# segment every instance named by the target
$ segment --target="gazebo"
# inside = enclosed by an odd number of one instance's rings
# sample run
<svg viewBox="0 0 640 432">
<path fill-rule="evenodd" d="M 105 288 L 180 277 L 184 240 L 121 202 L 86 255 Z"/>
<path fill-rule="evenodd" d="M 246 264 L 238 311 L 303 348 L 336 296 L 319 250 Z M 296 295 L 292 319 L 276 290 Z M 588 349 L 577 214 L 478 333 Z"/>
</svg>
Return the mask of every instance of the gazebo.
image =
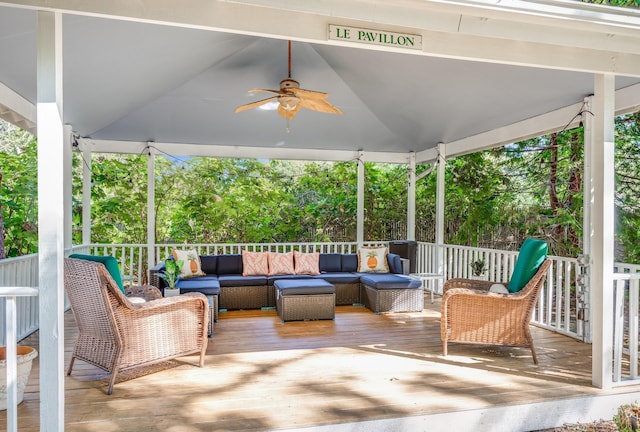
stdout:
<svg viewBox="0 0 640 432">
<path fill-rule="evenodd" d="M 147 154 L 152 181 L 155 154 L 337 161 L 358 161 L 358 242 L 363 242 L 363 161 L 405 164 L 409 167 L 408 238 L 414 238 L 416 164 L 435 163 L 438 179 L 436 244 L 443 244 L 444 167 L 448 158 L 510 143 L 584 123 L 585 129 L 585 224 L 584 255 L 587 259 L 593 330 L 593 385 L 603 388 L 611 387 L 611 346 L 613 298 L 609 291 L 614 282 L 614 116 L 640 108 L 640 11 L 558 0 L 529 2 L 352 0 L 317 2 L 261 0 L 158 2 L 23 1 L 0 2 L 0 117 L 37 134 L 39 165 L 39 295 L 41 328 L 47 328 L 47 337 L 41 337 L 41 368 L 59 372 L 41 376 L 41 424 L 48 430 L 63 430 L 64 390 L 62 355 L 63 301 L 62 265 L 65 248 L 71 247 L 71 151 L 83 151 L 88 162 L 94 152 Z M 302 88 L 329 93 L 327 100 L 344 112 L 341 116 L 304 109 L 289 121 L 276 114 L 277 102 L 235 114 L 235 107 L 260 99 L 249 89 L 275 89 L 290 72 Z M 90 244 L 90 168 L 85 168 L 83 241 Z M 149 181 L 148 246 L 155 246 L 153 219 L 154 189 Z M 288 59 L 288 40 L 293 48 Z"/>
</svg>

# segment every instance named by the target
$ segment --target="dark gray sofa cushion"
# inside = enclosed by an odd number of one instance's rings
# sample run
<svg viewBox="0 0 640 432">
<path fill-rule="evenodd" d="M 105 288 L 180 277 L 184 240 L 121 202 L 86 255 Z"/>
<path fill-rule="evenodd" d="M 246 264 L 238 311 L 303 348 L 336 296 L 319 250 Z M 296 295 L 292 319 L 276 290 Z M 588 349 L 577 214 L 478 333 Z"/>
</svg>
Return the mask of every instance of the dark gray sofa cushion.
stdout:
<svg viewBox="0 0 640 432">
<path fill-rule="evenodd" d="M 389 267 L 390 273 L 402 274 L 403 272 L 401 258 L 398 254 L 388 253 L 387 256 L 387 260 Z"/>
<path fill-rule="evenodd" d="M 201 267 L 202 271 L 208 275 L 217 275 L 217 269 L 218 255 L 209 255 L 207 256 L 200 256 L 201 263 Z"/>
<path fill-rule="evenodd" d="M 316 294 L 328 294 L 335 293 L 335 288 L 332 284 L 320 279 L 314 279 L 308 278 L 310 279 L 291 280 L 293 279 L 283 279 L 275 281 L 275 289 L 282 295 L 293 295 Z"/>
<path fill-rule="evenodd" d="M 357 274 L 349 272 L 336 272 L 334 273 L 326 273 L 318 275 L 313 276 L 314 279 L 322 279 L 330 283 L 335 284 L 344 284 L 359 283 L 361 277 Z"/>
<path fill-rule="evenodd" d="M 321 273 L 326 272 L 338 272 L 342 271 L 341 254 L 336 254 L 332 253 L 322 254 L 322 252 L 319 256 L 319 269 Z"/>
<path fill-rule="evenodd" d="M 243 276 L 240 274 L 222 274 L 218 276 L 218 279 L 221 287 L 227 287 L 250 286 L 267 286 L 267 276 Z"/>
<path fill-rule="evenodd" d="M 341 257 L 342 264 L 341 269 L 342 272 L 357 272 L 358 264 L 358 258 L 357 254 L 343 254 Z"/>
<path fill-rule="evenodd" d="M 203 276 L 203 277 L 183 279 L 180 279 L 176 284 L 182 294 L 189 292 L 200 292 L 206 295 L 220 295 L 220 285 L 217 276 Z"/>
<path fill-rule="evenodd" d="M 408 288 L 413 289 L 417 289 L 422 287 L 421 281 L 412 278 L 408 276 L 388 273 L 360 273 L 360 282 L 376 289 L 404 289 Z"/>
<path fill-rule="evenodd" d="M 217 273 L 220 277 L 220 275 L 241 275 L 243 271 L 242 256 L 241 254 L 229 254 L 227 255 L 218 255 L 217 266 Z"/>
</svg>

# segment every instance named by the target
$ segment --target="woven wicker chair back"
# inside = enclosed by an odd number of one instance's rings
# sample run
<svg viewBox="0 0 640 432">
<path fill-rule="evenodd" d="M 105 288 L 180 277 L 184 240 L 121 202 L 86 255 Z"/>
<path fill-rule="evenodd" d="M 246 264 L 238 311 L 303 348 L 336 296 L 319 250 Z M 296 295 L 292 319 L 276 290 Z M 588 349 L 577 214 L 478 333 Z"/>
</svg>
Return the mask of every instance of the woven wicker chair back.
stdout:
<svg viewBox="0 0 640 432">
<path fill-rule="evenodd" d="M 102 264 L 85 260 L 66 258 L 65 263 L 65 271 L 64 276 L 66 292 L 70 302 L 73 315 L 80 331 L 81 337 L 89 339 L 95 339 L 96 343 L 109 341 L 113 345 L 104 361 L 98 360 L 99 365 L 109 370 L 113 362 L 113 358 L 122 344 L 116 325 L 113 309 L 114 303 L 118 303 L 117 294 L 123 297 L 119 290 Z M 115 296 L 114 291 L 119 291 Z"/>
</svg>

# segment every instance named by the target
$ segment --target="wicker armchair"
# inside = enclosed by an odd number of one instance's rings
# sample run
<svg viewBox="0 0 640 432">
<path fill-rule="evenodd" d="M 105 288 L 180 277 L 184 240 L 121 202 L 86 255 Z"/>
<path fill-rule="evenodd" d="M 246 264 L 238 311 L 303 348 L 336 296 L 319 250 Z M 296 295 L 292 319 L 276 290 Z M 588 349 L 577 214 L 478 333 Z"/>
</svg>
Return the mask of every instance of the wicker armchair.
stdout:
<svg viewBox="0 0 640 432">
<path fill-rule="evenodd" d="M 530 347 L 534 364 L 538 363 L 529 327 L 530 320 L 540 291 L 551 263 L 549 259 L 545 260 L 534 275 L 519 292 L 507 294 L 488 292 L 493 282 L 464 279 L 451 279 L 445 283 L 441 306 L 441 336 L 443 347 L 443 355 L 447 355 L 449 342 Z"/>
<path fill-rule="evenodd" d="M 209 307 L 205 295 L 196 293 L 167 298 L 163 298 L 157 288 L 151 286 L 133 287 L 128 289 L 126 294 L 144 298 L 149 301 L 142 303 L 132 303 L 117 286 L 103 264 L 86 260 L 67 258 L 64 265 L 65 288 L 78 329 L 78 335 L 67 372 L 69 376 L 76 358 L 103 369 L 111 374 L 108 391 L 111 395 L 118 372 L 132 368 L 196 353 L 200 353 L 199 366 L 203 367 L 205 353 L 208 341 L 207 334 Z"/>
</svg>

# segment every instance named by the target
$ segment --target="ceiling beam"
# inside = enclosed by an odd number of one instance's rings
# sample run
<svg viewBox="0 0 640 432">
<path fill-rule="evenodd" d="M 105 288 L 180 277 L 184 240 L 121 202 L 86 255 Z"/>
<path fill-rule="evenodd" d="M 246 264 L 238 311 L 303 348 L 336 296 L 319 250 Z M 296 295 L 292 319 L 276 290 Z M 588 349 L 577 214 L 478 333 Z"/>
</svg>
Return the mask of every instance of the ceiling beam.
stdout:
<svg viewBox="0 0 640 432">
<path fill-rule="evenodd" d="M 13 0 L 0 3 L 25 7 L 58 10 L 70 13 L 90 15 L 279 38 L 286 38 L 324 44 L 357 46 L 361 48 L 408 53 L 407 49 L 358 44 L 328 39 L 328 24 L 417 33 L 423 36 L 423 50 L 412 53 L 451 58 L 599 73 L 640 76 L 640 11 L 629 8 L 621 12 L 615 8 L 584 7 L 578 2 L 531 3 L 510 1 L 505 4 L 476 1 L 440 1 L 406 0 L 402 2 L 351 0 L 331 0 L 320 2 L 303 2 L 291 0 L 239 0 L 233 1 L 191 0 L 178 3 L 154 0 L 99 2 L 91 0 Z"/>
<path fill-rule="evenodd" d="M 206 145 L 198 144 L 167 143 L 100 140 L 79 138 L 83 145 L 88 145 L 93 153 L 143 154 L 149 146 L 156 149 L 158 155 L 165 155 L 171 157 L 206 157 L 252 159 L 293 160 L 320 161 L 352 161 L 359 158 L 360 151 L 347 151 L 312 149 L 275 148 L 259 147 Z M 366 162 L 405 164 L 409 162 L 410 154 L 386 152 L 364 152 L 364 158 Z"/>
<path fill-rule="evenodd" d="M 35 135 L 36 121 L 36 109 L 35 105 L 31 103 L 21 96 L 0 82 L 0 107 L 0 118 L 1 118 Z"/>
</svg>

